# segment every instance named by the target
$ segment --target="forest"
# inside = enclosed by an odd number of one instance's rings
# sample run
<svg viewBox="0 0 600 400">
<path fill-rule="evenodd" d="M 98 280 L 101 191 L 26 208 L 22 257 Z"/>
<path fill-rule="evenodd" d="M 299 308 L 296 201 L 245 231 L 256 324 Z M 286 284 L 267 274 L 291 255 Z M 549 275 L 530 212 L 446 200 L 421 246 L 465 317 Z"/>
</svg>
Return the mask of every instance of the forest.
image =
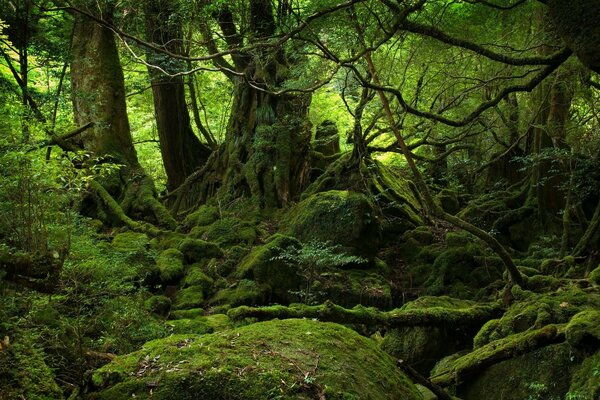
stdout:
<svg viewBox="0 0 600 400">
<path fill-rule="evenodd" d="M 600 0 L 0 0 L 0 400 L 106 399 L 571 400 L 600 400 Z"/>
</svg>

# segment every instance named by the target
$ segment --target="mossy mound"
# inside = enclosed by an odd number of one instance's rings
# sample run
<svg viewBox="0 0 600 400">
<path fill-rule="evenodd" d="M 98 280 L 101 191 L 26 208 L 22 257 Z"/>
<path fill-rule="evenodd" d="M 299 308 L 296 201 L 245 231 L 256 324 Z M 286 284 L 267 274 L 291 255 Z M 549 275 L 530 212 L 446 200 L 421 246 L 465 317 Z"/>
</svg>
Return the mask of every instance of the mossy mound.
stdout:
<svg viewBox="0 0 600 400">
<path fill-rule="evenodd" d="M 167 315 L 171 309 L 172 301 L 168 297 L 159 295 L 155 295 L 145 300 L 144 304 L 144 308 L 149 312 L 163 316 Z"/>
<path fill-rule="evenodd" d="M 380 347 L 395 358 L 403 360 L 426 376 L 435 363 L 445 356 L 470 347 L 472 335 L 478 327 L 464 326 L 443 326 L 409 327 L 395 328 L 386 333 Z M 422 310 L 434 308 L 449 310 L 467 309 L 476 305 L 474 302 L 452 298 L 445 296 L 438 297 L 425 296 L 406 304 L 399 310 Z"/>
<path fill-rule="evenodd" d="M 588 278 L 593 284 L 600 285 L 600 266 L 596 268 L 589 274 Z"/>
<path fill-rule="evenodd" d="M 220 306 L 217 309 L 222 312 L 227 310 L 232 307 L 243 305 L 260 305 L 266 303 L 268 288 L 258 285 L 254 280 L 243 279 L 219 291 L 209 299 L 208 304 L 213 307 Z"/>
<path fill-rule="evenodd" d="M 203 287 L 199 286 L 193 286 L 178 290 L 173 306 L 174 309 L 191 309 L 201 307 L 204 303 L 204 292 Z"/>
<path fill-rule="evenodd" d="M 203 289 L 204 293 L 208 293 L 208 291 L 212 288 L 214 284 L 214 280 L 205 273 L 202 268 L 200 264 L 194 264 L 189 267 L 186 273 L 186 275 L 182 282 L 185 287 L 195 286 L 199 286 Z"/>
<path fill-rule="evenodd" d="M 497 400 L 554 399 L 558 400 L 563 399 L 569 389 L 571 377 L 581 361 L 581 359 L 569 345 L 563 343 L 544 347 L 518 357 L 503 361 L 484 369 L 471 379 L 467 380 L 457 388 L 457 396 L 464 400 Z"/>
<path fill-rule="evenodd" d="M 217 258 L 223 256 L 223 252 L 217 244 L 198 239 L 188 239 L 183 240 L 179 245 L 178 248 L 185 256 L 185 260 L 189 263 L 197 262 L 203 259 Z"/>
<path fill-rule="evenodd" d="M 221 216 L 217 208 L 217 207 L 209 205 L 202 205 L 195 211 L 187 216 L 184 220 L 183 225 L 188 228 L 192 228 L 198 226 L 207 226 L 211 224 L 217 220 Z"/>
<path fill-rule="evenodd" d="M 112 243 L 113 248 L 119 251 L 126 252 L 130 252 L 134 253 L 141 252 L 147 250 L 149 243 L 149 238 L 145 233 L 141 233 L 129 231 L 127 232 L 119 233 L 113 238 Z"/>
<path fill-rule="evenodd" d="M 595 310 L 600 309 L 600 296 L 596 293 L 586 292 L 576 286 L 568 286 L 551 293 L 539 294 L 528 291 L 523 291 L 516 285 L 512 290 L 516 301 L 505 313 L 501 318 L 488 321 L 477 334 L 474 340 L 475 347 L 480 347 L 495 340 L 501 339 L 513 334 L 540 328 L 548 324 L 561 324 L 568 323 L 574 315 L 585 310 Z"/>
<path fill-rule="evenodd" d="M 13 338 L 11 343 L 8 348 L 0 350 L 0 398 L 8 400 L 27 399 L 39 400 L 48 399 L 64 399 L 63 394 L 54 379 L 54 374 L 44 360 L 44 352 L 38 348 L 33 338 L 24 335 Z"/>
<path fill-rule="evenodd" d="M 285 302 L 289 302 L 290 298 L 290 290 L 297 290 L 300 284 L 300 280 L 297 273 L 296 269 L 278 258 L 282 250 L 292 247 L 297 248 L 301 245 L 295 238 L 279 234 L 275 234 L 268 239 L 264 245 L 253 248 L 251 252 L 242 259 L 234 275 L 238 279 L 249 279 L 253 280 L 259 284 L 268 287 L 273 301 Z"/>
<path fill-rule="evenodd" d="M 329 242 L 342 246 L 347 253 L 370 258 L 375 256 L 379 247 L 379 239 L 380 235 L 378 219 L 373 206 L 365 195 L 356 192 L 331 190 L 327 192 L 317 193 L 302 201 L 293 208 L 283 221 L 281 232 L 295 237 L 302 242 L 316 241 Z"/>
<path fill-rule="evenodd" d="M 594 400 L 600 398 L 600 350 L 593 355 L 585 359 L 573 375 L 568 393 L 565 397 L 568 400 Z"/>
<path fill-rule="evenodd" d="M 176 249 L 171 248 L 164 251 L 159 254 L 156 261 L 156 264 L 160 271 L 160 279 L 165 284 L 177 284 L 184 275 L 184 269 L 183 260 L 184 256 L 182 252 Z"/>
<path fill-rule="evenodd" d="M 202 239 L 216 243 L 220 246 L 227 247 L 235 245 L 251 245 L 256 241 L 258 234 L 253 224 L 235 217 L 227 217 L 217 220 L 208 226 L 198 226 L 189 233 L 194 237 Z"/>
<path fill-rule="evenodd" d="M 330 300 L 339 305 L 346 307 L 352 307 L 358 304 L 371 307 L 377 307 L 381 309 L 389 309 L 392 305 L 392 300 L 390 283 L 382 275 L 370 271 L 358 270 L 352 270 L 348 271 L 340 270 L 333 270 L 320 275 L 319 279 L 314 282 L 311 291 L 314 294 L 316 301 L 321 302 L 326 300 Z"/>
<path fill-rule="evenodd" d="M 152 399 L 313 399 L 317 398 L 338 399 L 395 399 L 409 400 L 422 398 L 414 386 L 396 367 L 393 359 L 378 349 L 376 343 L 340 325 L 307 320 L 276 320 L 251 325 L 210 335 L 179 335 L 146 343 L 142 350 L 118 358 L 94 373 L 92 379 L 96 392 L 88 395 L 88 399 L 122 399 L 134 396 L 141 398 L 149 397 L 152 392 Z"/>
<path fill-rule="evenodd" d="M 596 349 L 600 348 L 600 309 L 583 311 L 575 315 L 569 322 L 565 330 L 567 340 L 572 346 L 577 347 L 591 348 Z"/>
<path fill-rule="evenodd" d="M 224 314 L 214 314 L 212 315 L 195 317 L 193 318 L 186 318 L 171 320 L 166 323 L 171 330 L 173 334 L 207 334 L 216 332 L 220 332 L 233 327 L 229 318 Z"/>
</svg>

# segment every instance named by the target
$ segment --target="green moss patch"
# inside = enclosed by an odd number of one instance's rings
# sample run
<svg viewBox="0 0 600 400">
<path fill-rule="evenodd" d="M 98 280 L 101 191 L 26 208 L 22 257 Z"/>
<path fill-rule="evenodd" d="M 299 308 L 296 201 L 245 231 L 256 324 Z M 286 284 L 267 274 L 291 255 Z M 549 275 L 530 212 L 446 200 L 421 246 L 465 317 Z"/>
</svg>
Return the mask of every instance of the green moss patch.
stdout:
<svg viewBox="0 0 600 400">
<path fill-rule="evenodd" d="M 160 277 L 163 283 L 168 284 L 176 284 L 184 276 L 183 253 L 176 249 L 167 249 L 159 254 L 157 258 L 156 263 L 160 271 Z"/>
<path fill-rule="evenodd" d="M 317 398 L 338 399 L 386 399 L 409 400 L 422 398 L 414 386 L 396 367 L 393 359 L 378 349 L 375 343 L 340 325 L 307 320 L 285 320 L 259 323 L 210 335 L 179 335 L 147 343 L 142 350 L 120 357 L 94 373 L 93 380 L 96 392 L 88 396 L 92 399 L 109 399 L 139 397 L 144 398 L 152 395 L 152 399 L 313 399 Z"/>
<path fill-rule="evenodd" d="M 145 233 L 141 233 L 129 231 L 127 232 L 119 233 L 113 238 L 112 243 L 113 248 L 119 251 L 126 252 L 142 252 L 148 249 L 149 241 L 148 237 Z"/>
<path fill-rule="evenodd" d="M 347 253 L 370 258 L 374 257 L 379 247 L 379 241 L 380 235 L 378 219 L 373 206 L 364 194 L 347 191 L 329 191 L 315 194 L 302 201 L 293 208 L 283 222 L 281 232 L 295 237 L 303 242 L 313 241 L 330 242 L 342 246 Z"/>
</svg>

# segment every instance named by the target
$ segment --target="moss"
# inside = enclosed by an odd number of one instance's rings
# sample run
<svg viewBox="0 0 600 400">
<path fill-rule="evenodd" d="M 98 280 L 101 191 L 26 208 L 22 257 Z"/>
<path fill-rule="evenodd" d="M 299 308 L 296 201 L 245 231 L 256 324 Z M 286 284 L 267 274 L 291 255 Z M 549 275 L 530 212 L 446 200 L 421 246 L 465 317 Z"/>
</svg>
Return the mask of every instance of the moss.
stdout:
<svg viewBox="0 0 600 400">
<path fill-rule="evenodd" d="M 450 189 L 444 188 L 437 196 L 437 200 L 444 211 L 448 213 L 453 215 L 457 214 L 460 210 L 460 204 L 459 197 L 456 191 Z"/>
<path fill-rule="evenodd" d="M 131 252 L 135 253 L 140 252 L 147 250 L 149 243 L 148 237 L 145 233 L 141 233 L 130 231 L 126 232 L 120 233 L 115 236 L 112 241 L 112 245 L 116 250 L 124 252 Z"/>
<path fill-rule="evenodd" d="M 180 244 L 178 248 L 185 256 L 186 261 L 189 263 L 197 262 L 204 258 L 214 258 L 223 256 L 223 252 L 217 244 L 198 239 L 185 239 Z"/>
<path fill-rule="evenodd" d="M 464 247 L 470 244 L 475 242 L 475 238 L 471 235 L 465 232 L 448 232 L 445 237 L 446 246 L 451 247 Z"/>
<path fill-rule="evenodd" d="M 182 284 L 186 287 L 193 286 L 201 286 L 205 294 L 212 288 L 214 283 L 213 279 L 203 272 L 202 268 L 197 264 L 193 264 L 188 270 Z"/>
<path fill-rule="evenodd" d="M 472 334 L 478 327 L 462 325 L 458 326 L 442 326 L 412 327 L 400 327 L 389 331 L 385 336 L 380 347 L 389 354 L 398 359 L 402 359 L 426 376 L 434 364 L 445 356 L 470 347 Z M 436 308 L 447 310 L 469 309 L 477 304 L 474 302 L 442 296 L 440 297 L 424 296 L 401 307 L 402 311 L 431 309 Z"/>
<path fill-rule="evenodd" d="M 167 324 L 171 329 L 173 334 L 181 334 L 188 333 L 203 334 L 217 332 L 232 328 L 232 324 L 229 318 L 224 314 L 212 314 L 214 315 L 203 316 L 187 319 L 181 319 L 168 321 Z"/>
<path fill-rule="evenodd" d="M 207 226 L 211 224 L 217 220 L 220 216 L 218 209 L 214 206 L 208 205 L 202 205 L 195 211 L 187 216 L 184 220 L 183 225 L 186 227 L 191 228 L 197 226 Z"/>
<path fill-rule="evenodd" d="M 346 307 L 351 307 L 358 304 L 386 309 L 392 307 L 392 301 L 390 283 L 379 274 L 367 271 L 359 270 L 352 270 L 348 271 L 338 270 L 333 270 L 321 274 L 319 278 L 312 287 L 311 291 L 315 296 L 315 300 L 319 302 L 330 300 L 337 304 Z"/>
<path fill-rule="evenodd" d="M 208 302 L 211 306 L 226 306 L 226 308 L 239 306 L 242 305 L 255 305 L 264 303 L 265 297 L 265 289 L 260 287 L 255 281 L 243 279 L 233 285 L 217 292 Z"/>
<path fill-rule="evenodd" d="M 406 241 L 412 238 L 413 239 L 422 246 L 431 245 L 434 241 L 434 237 L 433 233 L 429 227 L 425 226 L 419 226 L 413 230 L 405 232 L 402 236 L 402 240 Z"/>
<path fill-rule="evenodd" d="M 587 347 L 596 348 L 600 345 L 600 310 L 586 310 L 575 315 L 569 322 L 565 330 L 567 340 L 572 346 L 577 347 L 583 346 Z"/>
<path fill-rule="evenodd" d="M 166 232 L 158 237 L 158 242 L 157 249 L 162 251 L 171 248 L 177 248 L 182 241 L 187 237 L 181 233 L 175 232 Z"/>
<path fill-rule="evenodd" d="M 8 348 L 0 351 L 0 398 L 9 400 L 24 399 L 40 400 L 53 399 L 64 399 L 63 394 L 56 382 L 53 372 L 44 360 L 44 354 L 37 344 L 38 340 L 26 334 L 11 337 L 11 343 Z"/>
<path fill-rule="evenodd" d="M 196 235 L 201 234 L 201 238 L 210 241 L 214 242 L 221 246 L 225 247 L 235 245 L 251 245 L 257 240 L 257 233 L 253 224 L 233 217 L 228 217 L 217 220 L 205 229 L 196 231 Z"/>
<path fill-rule="evenodd" d="M 191 308 L 193 309 L 181 310 L 175 310 L 170 313 L 169 317 L 174 320 L 177 319 L 194 319 L 198 317 L 204 316 L 207 312 L 202 308 Z"/>
<path fill-rule="evenodd" d="M 183 255 L 179 250 L 171 248 L 160 253 L 157 258 L 156 263 L 160 271 L 160 277 L 163 283 L 168 284 L 176 284 L 184 276 Z"/>
<path fill-rule="evenodd" d="M 155 295 L 145 300 L 144 305 L 145 309 L 149 312 L 164 316 L 168 314 L 171 308 L 171 301 L 168 297 L 159 295 Z"/>
<path fill-rule="evenodd" d="M 521 290 L 517 285 L 513 289 L 513 295 L 517 301 L 509 308 L 499 320 L 487 323 L 476 336 L 476 343 L 478 347 L 495 340 L 507 337 L 513 334 L 533 329 L 538 329 L 547 324 L 564 324 L 570 321 L 575 314 L 585 310 L 592 310 L 600 308 L 600 298 L 595 294 L 587 293 L 575 286 L 567 286 L 550 293 L 539 294 Z"/>
<path fill-rule="evenodd" d="M 397 399 L 409 400 L 422 398 L 413 384 L 396 368 L 394 360 L 378 349 L 375 343 L 340 325 L 307 320 L 285 320 L 264 322 L 210 335 L 178 335 L 165 339 L 147 343 L 142 350 L 117 359 L 94 373 L 93 380 L 97 391 L 88 398 L 101 399 L 147 397 L 151 391 L 154 399 L 266 399 L 270 398 L 289 399 L 309 399 L 323 397 L 330 399 Z"/>
<path fill-rule="evenodd" d="M 476 376 L 467 380 L 457 388 L 457 396 L 464 400 L 478 400 L 483 399 L 490 400 L 557 399 L 563 399 L 568 390 L 572 373 L 580 361 L 568 345 L 563 343 L 547 346 L 529 353 L 498 363 L 487 368 L 482 368 Z"/>
<path fill-rule="evenodd" d="M 174 309 L 190 309 L 200 307 L 204 304 L 204 297 L 203 288 L 200 286 L 193 286 L 178 290 L 173 306 Z"/>
<path fill-rule="evenodd" d="M 583 361 L 573 375 L 569 389 L 566 398 L 568 400 L 594 400 L 600 398 L 600 351 L 597 352 Z"/>
<path fill-rule="evenodd" d="M 377 216 L 373 206 L 366 196 L 359 193 L 347 191 L 329 191 L 315 194 L 302 201 L 293 208 L 283 221 L 281 232 L 295 237 L 303 242 L 314 241 L 331 242 L 343 246 L 346 253 L 371 258 L 375 256 L 379 247 L 380 232 Z"/>
<path fill-rule="evenodd" d="M 600 285 L 600 266 L 596 268 L 589 274 L 588 279 L 590 279 L 588 280 L 594 284 L 599 285 Z"/>
<path fill-rule="evenodd" d="M 268 286 L 273 301 L 281 301 L 285 302 L 289 300 L 289 290 L 297 290 L 300 284 L 300 280 L 295 269 L 283 261 L 276 258 L 280 254 L 282 250 L 292 247 L 299 248 L 300 244 L 295 238 L 279 234 L 275 234 L 269 238 L 264 245 L 253 248 L 251 252 L 242 259 L 235 273 L 235 277 L 239 279 L 243 278 L 255 280 L 259 284 Z"/>
</svg>

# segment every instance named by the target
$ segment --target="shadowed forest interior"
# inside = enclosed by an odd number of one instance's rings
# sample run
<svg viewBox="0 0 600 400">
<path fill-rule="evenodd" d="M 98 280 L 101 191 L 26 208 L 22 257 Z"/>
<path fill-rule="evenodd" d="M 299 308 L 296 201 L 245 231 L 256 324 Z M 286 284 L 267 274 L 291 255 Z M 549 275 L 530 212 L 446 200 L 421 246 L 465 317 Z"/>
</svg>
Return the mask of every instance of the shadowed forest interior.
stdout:
<svg viewBox="0 0 600 400">
<path fill-rule="evenodd" d="M 0 0 L 0 399 L 197 399 L 598 400 L 600 391 L 600 0 Z"/>
</svg>

